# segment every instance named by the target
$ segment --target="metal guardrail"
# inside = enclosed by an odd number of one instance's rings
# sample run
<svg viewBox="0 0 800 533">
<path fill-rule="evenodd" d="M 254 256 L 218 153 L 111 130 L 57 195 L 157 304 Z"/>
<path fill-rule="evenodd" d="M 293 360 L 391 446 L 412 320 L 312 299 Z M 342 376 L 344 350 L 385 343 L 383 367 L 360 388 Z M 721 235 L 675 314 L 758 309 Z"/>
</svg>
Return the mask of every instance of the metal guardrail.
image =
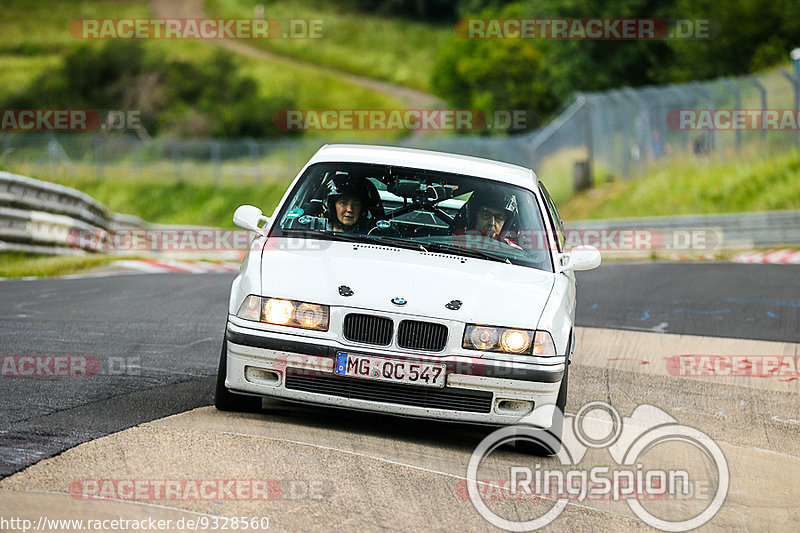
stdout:
<svg viewBox="0 0 800 533">
<path fill-rule="evenodd" d="M 591 237 L 616 242 L 610 232 L 616 231 L 643 232 L 643 236 L 648 238 L 656 250 L 698 252 L 778 247 L 786 246 L 795 247 L 800 246 L 800 210 L 781 210 L 783 211 L 697 215 L 685 215 L 658 217 L 628 218 L 578 221 L 567 224 L 568 232 L 575 229 L 584 241 L 588 232 L 592 232 Z"/>
<path fill-rule="evenodd" d="M 581 243 L 598 245 L 604 254 L 637 252 L 646 254 L 654 251 L 709 252 L 724 250 L 800 246 L 800 210 L 768 212 L 611 219 L 578 221 L 567 224 L 567 248 Z M 73 254 L 93 251 L 92 240 L 75 239 L 75 235 L 86 231 L 112 234 L 119 230 L 154 228 L 135 216 L 115 214 L 91 197 L 77 190 L 27 177 L 0 171 L 0 251 L 8 250 L 52 254 Z M 169 226 L 156 226 L 165 230 Z"/>
<path fill-rule="evenodd" d="M 46 182 L 27 177 L 0 171 L 0 251 L 17 251 L 47 254 L 76 254 L 92 250 L 79 248 L 71 237 L 78 231 L 91 231 L 112 232 L 121 228 L 143 228 L 148 225 L 139 218 L 131 215 L 114 214 L 103 205 L 85 193 L 64 186 Z"/>
</svg>

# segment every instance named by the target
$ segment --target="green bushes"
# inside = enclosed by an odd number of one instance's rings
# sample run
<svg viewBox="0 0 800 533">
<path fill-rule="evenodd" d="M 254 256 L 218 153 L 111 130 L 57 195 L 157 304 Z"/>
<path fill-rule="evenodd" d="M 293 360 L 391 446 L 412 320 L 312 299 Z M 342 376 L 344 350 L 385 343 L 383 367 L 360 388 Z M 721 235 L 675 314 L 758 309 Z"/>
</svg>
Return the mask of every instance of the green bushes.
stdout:
<svg viewBox="0 0 800 533">
<path fill-rule="evenodd" d="M 484 110 L 490 112 L 496 110 L 533 110 L 538 117 L 550 115 L 558 105 L 558 100 L 542 77 L 544 67 L 542 53 L 529 42 L 518 40 L 493 41 L 458 39 L 450 42 L 441 52 L 432 76 L 431 85 L 434 92 L 456 108 Z M 536 120 L 527 120 L 528 129 L 539 126 Z"/>
<path fill-rule="evenodd" d="M 639 86 L 743 74 L 767 68 L 787 60 L 789 51 L 800 44 L 800 4 L 795 0 L 739 0 L 731 2 L 711 0 L 521 0 L 510 3 L 487 0 L 464 1 L 460 7 L 477 6 L 471 16 L 481 18 L 564 19 L 582 18 L 619 19 L 651 18 L 669 21 L 683 20 L 696 29 L 708 23 L 708 38 L 666 39 L 615 40 L 611 39 L 524 39 L 520 40 L 490 39 L 476 41 L 453 35 L 440 54 L 431 79 L 434 92 L 454 106 L 478 107 L 487 102 L 503 110 L 520 106 L 534 109 L 546 118 L 548 113 L 571 98 L 575 91 L 599 91 L 626 86 Z M 527 77 L 520 71 L 528 67 Z"/>
<path fill-rule="evenodd" d="M 276 110 L 294 107 L 294 101 L 290 95 L 262 97 L 254 80 L 241 74 L 231 53 L 217 49 L 209 61 L 201 63 L 167 58 L 161 51 L 147 48 L 139 41 L 110 41 L 101 46 L 83 45 L 70 49 L 59 66 L 48 69 L 21 91 L 10 97 L 4 106 L 10 108 L 61 108 L 130 109 L 140 111 L 142 124 L 151 135 L 159 134 L 186 137 L 275 137 L 280 133 L 271 121 Z"/>
</svg>

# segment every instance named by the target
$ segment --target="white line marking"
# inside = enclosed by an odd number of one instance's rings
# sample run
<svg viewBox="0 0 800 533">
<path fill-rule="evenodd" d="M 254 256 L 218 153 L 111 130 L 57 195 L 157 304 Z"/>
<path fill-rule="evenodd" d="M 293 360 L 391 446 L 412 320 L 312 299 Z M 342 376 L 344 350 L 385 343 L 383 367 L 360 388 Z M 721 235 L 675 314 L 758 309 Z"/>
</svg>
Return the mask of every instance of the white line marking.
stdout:
<svg viewBox="0 0 800 533">
<path fill-rule="evenodd" d="M 772 419 L 773 420 L 785 423 L 797 425 L 800 425 L 800 420 L 794 419 L 784 419 L 780 418 L 777 416 L 773 416 Z"/>
<path fill-rule="evenodd" d="M 213 518 L 220 515 L 215 515 L 186 510 L 186 509 L 150 503 L 144 501 L 130 500 L 122 500 L 113 498 L 109 498 L 97 496 L 87 496 L 87 501 L 99 501 L 114 502 L 161 509 L 171 511 L 176 511 L 197 516 Z M 73 496 L 68 492 L 59 492 L 40 490 L 24 490 L 0 489 L 0 493 L 5 492 L 12 493 L 35 494 L 62 496 Z M 82 501 L 77 499 L 74 501 Z"/>
<path fill-rule="evenodd" d="M 434 470 L 389 459 L 370 455 L 354 451 L 342 449 L 310 443 L 260 435 L 245 434 L 236 432 L 222 431 L 221 434 L 228 435 L 264 439 L 310 447 L 319 449 L 339 452 L 359 457 L 376 460 L 377 461 L 421 471 L 428 473 L 441 475 L 459 480 L 467 481 L 467 477 Z M 595 512 L 599 512 L 614 516 L 632 520 L 635 520 L 635 517 L 596 508 L 576 503 L 570 501 L 567 505 L 572 505 L 576 507 Z M 177 428 L 150 423 L 146 423 L 142 426 L 147 426 L 165 429 L 185 431 L 195 431 L 208 433 L 208 431 Z M 504 487 L 488 483 L 482 481 L 478 481 L 480 484 L 504 490 Z"/>
</svg>

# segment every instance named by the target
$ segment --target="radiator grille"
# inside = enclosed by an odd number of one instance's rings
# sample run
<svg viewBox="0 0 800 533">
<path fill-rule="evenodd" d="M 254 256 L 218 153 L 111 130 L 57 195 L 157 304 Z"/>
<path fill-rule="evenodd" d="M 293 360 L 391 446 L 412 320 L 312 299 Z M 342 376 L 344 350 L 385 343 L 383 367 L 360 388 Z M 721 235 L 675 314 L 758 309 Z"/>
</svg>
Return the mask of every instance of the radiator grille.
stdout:
<svg viewBox="0 0 800 533">
<path fill-rule="evenodd" d="M 441 324 L 409 320 L 405 320 L 400 323 L 397 342 L 401 348 L 432 351 L 440 351 L 444 349 L 447 341 L 448 328 Z"/>
<path fill-rule="evenodd" d="M 345 316 L 343 327 L 343 334 L 346 339 L 350 341 L 386 346 L 391 343 L 393 331 L 393 322 L 388 318 L 362 314 L 351 313 Z"/>
<path fill-rule="evenodd" d="M 337 376 L 327 377 L 303 375 L 303 372 L 288 367 L 284 386 L 288 389 L 353 399 L 357 399 L 435 409 L 442 409 L 461 412 L 490 413 L 493 397 L 491 392 L 449 388 L 436 388 L 420 387 L 355 378 Z"/>
</svg>

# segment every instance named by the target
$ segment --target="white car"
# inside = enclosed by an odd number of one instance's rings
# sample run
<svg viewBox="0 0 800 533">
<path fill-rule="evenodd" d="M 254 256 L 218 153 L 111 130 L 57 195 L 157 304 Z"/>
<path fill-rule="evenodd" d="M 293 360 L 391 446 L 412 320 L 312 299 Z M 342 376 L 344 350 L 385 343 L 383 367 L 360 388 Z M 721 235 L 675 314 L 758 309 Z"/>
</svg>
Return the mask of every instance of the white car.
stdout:
<svg viewBox="0 0 800 533">
<path fill-rule="evenodd" d="M 562 410 L 566 400 L 568 367 L 574 349 L 575 281 L 573 271 L 598 267 L 601 253 L 589 246 L 563 251 L 563 225 L 548 192 L 530 169 L 485 159 L 413 149 L 358 145 L 322 146 L 295 178 L 270 218 L 249 204 L 237 208 L 234 223 L 256 234 L 232 287 L 225 338 L 220 360 L 215 403 L 220 410 L 250 410 L 261 406 L 261 397 L 404 416 L 501 426 L 521 421 L 560 435 L 560 421 L 533 408 L 553 404 Z"/>
</svg>

